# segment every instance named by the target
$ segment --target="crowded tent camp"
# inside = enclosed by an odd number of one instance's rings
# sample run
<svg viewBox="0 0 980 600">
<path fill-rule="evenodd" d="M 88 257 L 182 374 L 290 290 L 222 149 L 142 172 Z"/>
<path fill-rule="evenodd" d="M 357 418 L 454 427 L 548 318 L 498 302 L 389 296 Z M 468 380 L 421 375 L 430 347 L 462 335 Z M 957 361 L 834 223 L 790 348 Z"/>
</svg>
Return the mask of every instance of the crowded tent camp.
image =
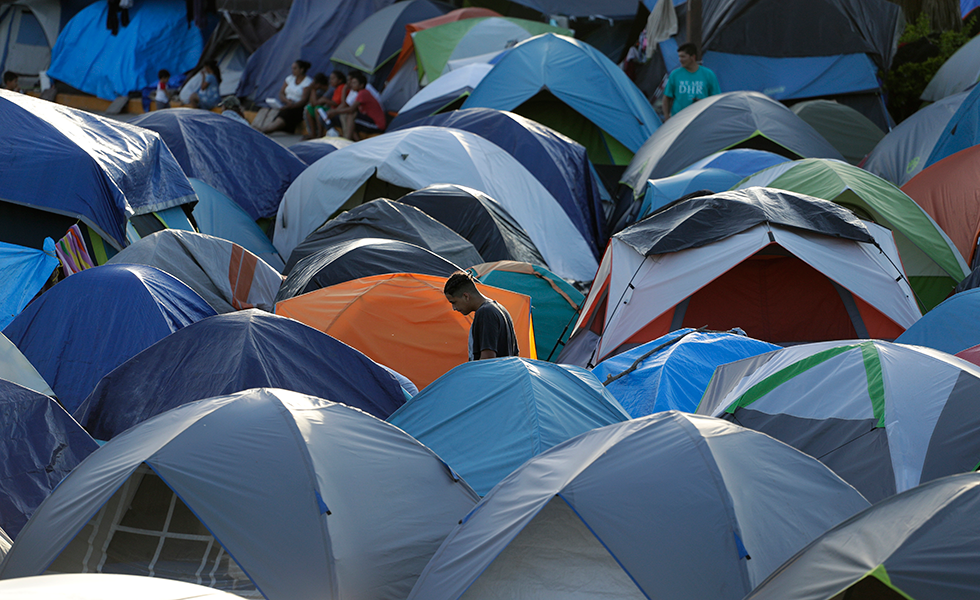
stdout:
<svg viewBox="0 0 980 600">
<path fill-rule="evenodd" d="M 0 0 L 0 599 L 499 600 L 975 600 L 980 597 L 980 250 L 980 0 Z"/>
</svg>

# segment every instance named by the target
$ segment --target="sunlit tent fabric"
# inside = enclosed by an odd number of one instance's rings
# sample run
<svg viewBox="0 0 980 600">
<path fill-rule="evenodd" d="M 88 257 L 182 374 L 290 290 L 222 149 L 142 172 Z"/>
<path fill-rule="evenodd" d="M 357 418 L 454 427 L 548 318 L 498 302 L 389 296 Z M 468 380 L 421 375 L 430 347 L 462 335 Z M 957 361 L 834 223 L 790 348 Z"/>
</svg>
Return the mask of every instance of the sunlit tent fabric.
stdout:
<svg viewBox="0 0 980 600">
<path fill-rule="evenodd" d="M 472 91 L 494 66 L 486 63 L 476 63 L 464 66 L 449 73 L 423 88 L 409 98 L 398 110 L 398 115 L 389 123 L 389 131 L 402 128 L 410 124 L 430 116 L 458 109 Z"/>
<path fill-rule="evenodd" d="M 0 190 L 0 203 L 19 205 L 80 220 L 118 250 L 127 245 L 125 230 L 127 220 L 133 217 L 193 202 L 196 198 L 193 190 L 170 151 L 156 133 L 86 112 L 65 107 L 23 94 L 0 91 L 0 127 L 4 132 L 5 143 L 0 148 L 0 162 L 4 175 Z M 44 233 L 30 243 L 23 243 L 7 237 L 8 230 L 23 228 L 25 224 L 3 217 L 0 221 L 4 241 L 37 248 L 44 237 L 61 238 L 67 227 Z"/>
<path fill-rule="evenodd" d="M 97 573 L 78 573 L 74 574 L 60 574 L 19 578 L 0 582 L 0 595 L 9 600 L 56 600 L 70 597 L 76 600 L 127 600 L 138 597 L 143 600 L 183 600 L 190 598 L 205 600 L 236 600 L 239 596 L 193 583 L 186 583 L 158 577 Z"/>
<path fill-rule="evenodd" d="M 194 206 L 192 213 L 200 233 L 227 240 L 244 248 L 257 256 L 280 272 L 284 267 L 284 261 L 268 237 L 244 209 L 224 194 L 200 180 L 190 178 L 190 182 L 198 197 L 198 202 Z"/>
<path fill-rule="evenodd" d="M 921 94 L 920 99 L 927 102 L 935 102 L 952 95 L 966 91 L 980 80 L 980 38 L 974 37 L 949 57 L 935 73 Z"/>
<path fill-rule="evenodd" d="M 306 168 L 306 164 L 284 147 L 255 129 L 211 111 L 186 108 L 173 108 L 145 113 L 132 120 L 131 124 L 158 132 L 171 150 L 186 175 L 204 181 L 237 202 L 255 219 L 272 217 L 276 213 L 280 199 L 291 182 Z"/>
<path fill-rule="evenodd" d="M 14 344 L 0 332 L 0 378 L 17 384 L 46 396 L 55 397 L 54 392 L 33 366 Z"/>
<path fill-rule="evenodd" d="M 13 544 L 13 540 L 0 528 L 0 563 L 9 551 Z"/>
<path fill-rule="evenodd" d="M 286 264 L 287 275 L 305 258 L 339 242 L 367 238 L 382 238 L 404 241 L 428 250 L 454 264 L 465 267 L 482 262 L 480 254 L 469 241 L 415 207 L 383 198 L 379 198 L 354 207 L 332 219 L 312 233 L 292 251 Z"/>
<path fill-rule="evenodd" d="M 751 337 L 775 343 L 818 341 L 859 337 L 894 339 L 921 316 L 905 276 L 890 232 L 876 225 L 860 221 L 852 212 L 825 200 L 770 188 L 749 188 L 691 199 L 675 204 L 613 236 L 566 350 L 581 331 L 596 334 L 595 349 L 573 364 L 592 366 L 610 355 L 657 338 L 681 327 L 707 327 L 718 332 L 740 327 Z"/>
<path fill-rule="evenodd" d="M 409 126 L 427 125 L 456 128 L 474 133 L 504 149 L 522 164 L 555 198 L 583 236 L 594 246 L 597 256 L 607 241 L 605 219 L 601 204 L 600 184 L 584 146 L 550 128 L 511 112 L 480 108 L 454 111 L 420 120 Z"/>
<path fill-rule="evenodd" d="M 195 291 L 219 314 L 256 307 L 271 313 L 274 308 L 274 298 L 283 279 L 279 272 L 250 252 L 231 242 L 207 235 L 171 229 L 167 229 L 155 233 L 132 244 L 109 260 L 107 264 L 140 264 L 155 267 L 173 276 Z"/>
<path fill-rule="evenodd" d="M 786 107 L 760 93 L 740 91 L 715 95 L 695 103 L 671 118 L 648 139 L 634 156 L 621 179 L 637 195 L 644 194 L 646 180 L 670 176 L 714 152 L 736 148 L 750 148 L 770 151 L 792 159 L 816 157 L 842 159 L 841 154 L 815 130 Z"/>
<path fill-rule="evenodd" d="M 55 269 L 59 267 L 60 263 L 55 253 L 54 241 L 48 238 L 44 242 L 45 249 L 41 250 L 0 242 L 0 270 L 3 274 L 3 278 L 0 282 L 0 331 L 16 316 L 21 312 L 46 283 Z"/>
<path fill-rule="evenodd" d="M 931 309 L 948 296 L 959 281 L 969 273 L 969 267 L 951 240 L 930 215 L 898 188 L 887 181 L 860 168 L 838 161 L 818 159 L 807 159 L 783 163 L 759 172 L 739 183 L 738 188 L 761 186 L 781 189 L 825 199 L 844 206 L 862 218 L 871 220 L 891 230 L 906 273 L 923 311 Z"/>
<path fill-rule="evenodd" d="M 33 512 L 67 474 L 97 447 L 96 443 L 54 399 L 0 378 L 0 410 L 4 416 L 0 423 L 0 455 L 2 459 L 2 476 L 3 484 L 0 488 L 0 526 L 10 537 L 15 539 Z"/>
<path fill-rule="evenodd" d="M 591 370 L 634 419 L 658 412 L 676 410 L 693 413 L 716 368 L 720 365 L 779 349 L 779 346 L 730 332 L 703 331 L 690 328 L 683 328 L 602 361 Z"/>
<path fill-rule="evenodd" d="M 925 168 L 944 158 L 964 149 L 980 144 L 980 86 L 975 86 L 968 94 L 955 113 L 946 124 L 936 143 L 925 162 Z"/>
<path fill-rule="evenodd" d="M 660 120 L 647 99 L 619 67 L 592 46 L 569 37 L 548 33 L 520 42 L 507 52 L 464 102 L 463 108 L 492 108 L 514 112 L 552 128 L 577 141 L 587 148 L 592 163 L 625 165 L 660 125 Z"/>
<path fill-rule="evenodd" d="M 312 164 L 324 156 L 340 148 L 345 147 L 353 143 L 352 141 L 345 138 L 335 137 L 325 137 L 300 142 L 290 145 L 289 150 L 293 153 L 308 166 Z"/>
<path fill-rule="evenodd" d="M 346 282 L 277 303 L 276 313 L 303 322 L 357 349 L 375 361 L 392 368 L 408 378 L 421 390 L 453 367 L 468 360 L 467 343 L 472 316 L 464 316 L 452 310 L 443 292 L 446 278 L 426 275 L 401 273 L 372 276 Z M 531 319 L 529 297 L 502 289 L 478 284 L 480 292 L 503 305 L 513 318 L 521 357 L 536 358 Z"/>
<path fill-rule="evenodd" d="M 980 307 L 980 288 L 974 288 L 953 295 L 927 313 L 896 340 L 896 342 L 932 348 L 951 354 L 955 354 L 980 343 L 980 324 L 975 317 Z"/>
<path fill-rule="evenodd" d="M 933 349 L 874 341 L 837 341 L 795 346 L 718 367 L 698 407 L 697 413 L 721 417 L 772 436 L 820 460 L 873 502 L 939 477 L 973 470 L 980 461 L 979 415 L 980 367 Z"/>
<path fill-rule="evenodd" d="M 499 147 L 475 134 L 460 130 L 436 127 L 416 127 L 371 138 L 329 154 L 301 174 L 284 195 L 276 221 L 274 243 L 281 254 L 287 255 L 312 232 L 338 211 L 383 196 L 393 197 L 437 183 L 459 184 L 484 192 L 503 206 L 528 234 L 547 261 L 550 269 L 563 277 L 585 281 L 592 280 L 597 263 L 587 241 L 547 189 L 514 158 Z M 390 194 L 392 187 L 401 188 L 401 193 Z"/>
<path fill-rule="evenodd" d="M 630 419 L 617 402 L 589 372 L 581 368 L 513 357 L 492 360 L 472 361 L 455 367 L 409 401 L 386 420 L 411 435 L 446 461 L 477 493 L 484 495 L 508 475 L 529 459 L 558 444 L 587 431 Z"/>
<path fill-rule="evenodd" d="M 51 386 L 65 409 L 73 412 L 104 375 L 134 355 L 182 327 L 216 313 L 199 295 L 174 277 L 154 268 L 141 265 L 104 265 L 79 272 L 59 283 L 31 304 L 2 331 L 17 347 Z"/>
<path fill-rule="evenodd" d="M 417 273 L 448 277 L 460 267 L 429 250 L 404 241 L 390 239 L 365 237 L 356 239 L 343 240 L 324 246 L 296 263 L 280 286 L 275 298 L 278 302 L 322 288 L 367 276 L 389 273 Z"/>
<path fill-rule="evenodd" d="M 41 505 L 0 568 L 0 578 L 6 579 L 47 573 L 122 572 L 204 583 L 212 587 L 272 600 L 321 596 L 403 598 L 440 542 L 478 498 L 435 454 L 398 429 L 351 407 L 286 390 L 256 389 L 188 404 L 143 423 L 109 441 L 75 469 Z M 161 543 L 175 534 L 187 535 L 185 545 Z"/>
<path fill-rule="evenodd" d="M 698 191 L 717 192 L 727 191 L 740 181 L 741 177 L 731 172 L 722 169 L 709 168 L 705 169 L 687 169 L 675 175 L 656 179 L 651 179 L 646 182 L 645 192 L 639 197 L 634 199 L 632 205 L 617 225 L 617 229 L 622 229 L 622 225 L 627 225 L 641 220 L 673 202 Z"/>
<path fill-rule="evenodd" d="M 838 150 L 847 162 L 856 165 L 868 155 L 885 135 L 885 131 L 855 109 L 832 100 L 811 100 L 794 104 L 790 109 L 816 130 Z"/>
<path fill-rule="evenodd" d="M 128 360 L 104 377 L 75 413 L 77 419 L 96 439 L 107 440 L 160 413 L 200 399 L 230 394 L 257 387 L 281 388 L 346 404 L 383 419 L 403 404 L 405 399 L 395 378 L 387 371 L 354 349 L 300 322 L 254 310 L 203 319 L 169 336 Z"/>
<path fill-rule="evenodd" d="M 816 460 L 769 437 L 719 420 L 672 411 L 591 430 L 531 459 L 495 487 L 449 535 L 422 573 L 408 599 L 445 599 L 494 597 L 593 598 L 605 595 L 620 598 L 707 598 L 739 600 L 799 549 L 836 524 L 870 505 L 860 494 Z"/>
<path fill-rule="evenodd" d="M 969 557 L 975 556 L 980 533 L 975 515 L 980 505 L 980 474 L 970 473 L 933 481 L 878 503 L 835 527 L 808 545 L 747 596 L 746 600 L 829 600 L 842 597 L 866 600 L 874 598 L 963 599 L 971 597 L 980 584 L 980 578 Z"/>
<path fill-rule="evenodd" d="M 469 271 L 483 283 L 530 296 L 536 348 L 540 360 L 554 361 L 558 356 L 572 329 L 579 310 L 585 299 L 581 292 L 542 266 L 513 261 L 496 261 L 473 266 Z"/>
<path fill-rule="evenodd" d="M 690 170 L 709 169 L 720 169 L 745 177 L 769 167 L 790 160 L 785 156 L 764 150 L 759 150 L 751 148 L 735 148 L 728 150 L 722 150 L 693 163 L 681 171 L 682 173 Z"/>
<path fill-rule="evenodd" d="M 541 265 L 547 264 L 524 230 L 499 203 L 480 191 L 454 184 L 434 184 L 399 197 L 397 201 L 417 208 L 462 236 L 472 243 L 485 261 L 512 260 Z"/>
<path fill-rule="evenodd" d="M 48 75 L 82 91 L 106 99 L 115 99 L 156 83 L 158 70 L 164 67 L 173 73 L 187 72 L 196 65 L 204 47 L 202 31 L 196 27 L 188 25 L 186 8 L 182 3 L 165 0 L 136 0 L 129 10 L 129 24 L 119 27 L 116 35 L 107 27 L 108 3 L 96 2 L 83 9 L 69 21 L 59 35 L 53 49 Z"/>
</svg>

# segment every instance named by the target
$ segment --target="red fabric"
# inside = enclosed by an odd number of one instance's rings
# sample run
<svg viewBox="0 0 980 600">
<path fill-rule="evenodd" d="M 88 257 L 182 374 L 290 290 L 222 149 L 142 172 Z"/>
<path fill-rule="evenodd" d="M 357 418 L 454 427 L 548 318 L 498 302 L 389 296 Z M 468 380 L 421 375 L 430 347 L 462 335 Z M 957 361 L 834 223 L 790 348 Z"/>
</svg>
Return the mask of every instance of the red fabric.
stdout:
<svg viewBox="0 0 980 600">
<path fill-rule="evenodd" d="M 381 131 L 386 128 L 386 120 L 383 109 L 377 99 L 367 89 L 363 89 L 356 95 L 356 101 L 358 105 L 358 111 L 371 119 Z"/>
<path fill-rule="evenodd" d="M 976 365 L 980 366 L 980 345 L 966 349 L 954 355 L 960 358 L 970 362 Z"/>
<path fill-rule="evenodd" d="M 403 40 L 402 49 L 388 78 L 390 80 L 393 75 L 397 73 L 414 52 L 412 33 L 447 23 L 471 18 L 488 17 L 498 17 L 502 15 L 490 9 L 475 7 L 455 9 L 444 15 L 406 25 L 406 34 Z"/>
<path fill-rule="evenodd" d="M 888 340 L 894 340 L 906 330 L 888 317 L 860 298 L 852 294 L 870 338 Z"/>
</svg>

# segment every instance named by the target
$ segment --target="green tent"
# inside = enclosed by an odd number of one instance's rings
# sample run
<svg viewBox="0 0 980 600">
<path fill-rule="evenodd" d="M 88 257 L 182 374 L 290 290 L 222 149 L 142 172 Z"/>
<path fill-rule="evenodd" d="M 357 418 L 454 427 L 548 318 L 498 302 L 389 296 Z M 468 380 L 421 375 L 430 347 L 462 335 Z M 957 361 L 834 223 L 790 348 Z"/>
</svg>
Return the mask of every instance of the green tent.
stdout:
<svg viewBox="0 0 980 600">
<path fill-rule="evenodd" d="M 872 221 L 891 230 L 905 270 L 920 307 L 925 312 L 939 304 L 970 271 L 966 263 L 950 239 L 927 213 L 897 187 L 867 171 L 840 161 L 825 159 L 805 159 L 778 164 L 744 179 L 732 189 L 740 189 L 755 186 L 773 187 L 817 197 L 845 206 L 861 218 Z"/>
<path fill-rule="evenodd" d="M 790 107 L 793 112 L 811 126 L 836 148 L 850 164 L 857 165 L 872 151 L 885 134 L 876 124 L 852 107 L 830 100 L 813 100 L 797 103 Z"/>
</svg>

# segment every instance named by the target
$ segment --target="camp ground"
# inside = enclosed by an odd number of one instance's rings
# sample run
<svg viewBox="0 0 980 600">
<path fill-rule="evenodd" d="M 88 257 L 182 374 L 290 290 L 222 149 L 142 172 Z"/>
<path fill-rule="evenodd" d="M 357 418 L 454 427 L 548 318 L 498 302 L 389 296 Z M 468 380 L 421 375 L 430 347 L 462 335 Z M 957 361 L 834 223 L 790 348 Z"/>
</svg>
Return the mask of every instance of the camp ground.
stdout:
<svg viewBox="0 0 980 600">
<path fill-rule="evenodd" d="M 980 457 L 980 89 L 979 0 L 217 0 L 0 0 L 0 599 L 501 600 L 635 599 L 972 600 L 980 597 L 975 500 Z"/>
</svg>

